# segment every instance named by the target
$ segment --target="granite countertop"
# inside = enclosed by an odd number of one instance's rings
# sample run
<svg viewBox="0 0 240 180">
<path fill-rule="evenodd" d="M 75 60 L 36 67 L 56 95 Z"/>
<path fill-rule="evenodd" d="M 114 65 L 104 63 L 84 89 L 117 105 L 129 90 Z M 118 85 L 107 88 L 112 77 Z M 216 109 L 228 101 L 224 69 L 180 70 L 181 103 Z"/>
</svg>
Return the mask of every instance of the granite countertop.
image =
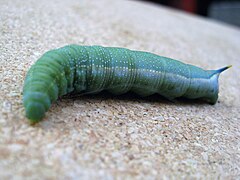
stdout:
<svg viewBox="0 0 240 180">
<path fill-rule="evenodd" d="M 129 179 L 136 178 L 143 179 L 168 178 L 237 179 L 240 175 L 240 95 L 240 78 L 239 74 L 240 64 L 240 32 L 239 28 L 216 22 L 157 5 L 133 1 L 114 1 L 110 0 L 92 1 L 85 0 L 79 1 L 72 0 L 64 1 L 2 0 L 0 6 L 0 145 L 0 179 L 14 178 L 19 179 L 76 179 L 80 178 L 89 179 Z M 22 90 L 25 75 L 30 66 L 46 51 L 63 46 L 68 44 L 114 46 L 146 51 L 176 59 L 208 69 L 216 69 L 229 65 L 234 66 L 222 74 L 219 80 L 220 90 L 218 103 L 214 106 L 205 103 L 180 101 L 176 103 L 172 103 L 158 96 L 151 98 L 141 98 L 128 95 L 117 97 L 105 94 L 60 100 L 51 107 L 44 120 L 34 126 L 30 125 L 24 115 L 24 109 L 22 103 Z"/>
</svg>

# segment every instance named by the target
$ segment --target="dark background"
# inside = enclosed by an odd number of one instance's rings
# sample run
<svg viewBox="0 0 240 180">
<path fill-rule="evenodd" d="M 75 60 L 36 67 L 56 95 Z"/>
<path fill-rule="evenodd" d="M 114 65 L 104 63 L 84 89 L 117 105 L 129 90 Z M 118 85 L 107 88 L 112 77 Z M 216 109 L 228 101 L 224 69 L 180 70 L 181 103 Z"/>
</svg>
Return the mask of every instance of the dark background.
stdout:
<svg viewBox="0 0 240 180">
<path fill-rule="evenodd" d="M 148 1 L 179 9 L 195 14 L 218 20 L 223 22 L 237 26 L 240 26 L 240 0 L 148 0 Z"/>
</svg>

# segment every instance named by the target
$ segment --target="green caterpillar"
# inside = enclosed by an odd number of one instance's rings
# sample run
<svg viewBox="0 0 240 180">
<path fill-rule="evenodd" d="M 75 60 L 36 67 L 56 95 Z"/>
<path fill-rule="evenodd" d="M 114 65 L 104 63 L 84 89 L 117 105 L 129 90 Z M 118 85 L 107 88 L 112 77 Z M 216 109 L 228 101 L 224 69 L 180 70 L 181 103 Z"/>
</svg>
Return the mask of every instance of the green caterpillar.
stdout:
<svg viewBox="0 0 240 180">
<path fill-rule="evenodd" d="M 69 93 L 79 94 L 90 93 L 96 93 L 105 90 L 117 95 L 132 91 L 142 96 L 148 96 L 157 93 L 171 100 L 180 97 L 184 97 L 192 99 L 200 98 L 214 105 L 218 98 L 218 78 L 220 73 L 230 67 L 229 66 L 216 70 L 204 70 L 195 66 L 183 63 L 179 61 L 146 52 L 136 51 L 132 51 L 124 48 L 93 46 L 87 46 L 69 45 L 64 47 L 46 52 L 30 69 L 27 74 L 25 79 L 23 91 L 23 101 L 26 112 L 26 117 L 33 123 L 40 121 L 44 116 L 46 111 L 50 108 L 51 104 L 60 97 Z"/>
</svg>

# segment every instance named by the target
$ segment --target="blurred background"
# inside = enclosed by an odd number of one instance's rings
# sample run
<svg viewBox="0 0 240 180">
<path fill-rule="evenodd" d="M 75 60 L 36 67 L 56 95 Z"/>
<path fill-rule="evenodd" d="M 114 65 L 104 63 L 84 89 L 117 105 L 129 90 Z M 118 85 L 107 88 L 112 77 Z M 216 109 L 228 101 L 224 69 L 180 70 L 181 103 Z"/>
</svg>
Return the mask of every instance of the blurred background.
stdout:
<svg viewBox="0 0 240 180">
<path fill-rule="evenodd" d="M 168 6 L 186 11 L 191 13 L 196 14 L 214 19 L 230 24 L 240 27 L 240 0 L 149 0 L 149 1 L 167 6 Z"/>
</svg>

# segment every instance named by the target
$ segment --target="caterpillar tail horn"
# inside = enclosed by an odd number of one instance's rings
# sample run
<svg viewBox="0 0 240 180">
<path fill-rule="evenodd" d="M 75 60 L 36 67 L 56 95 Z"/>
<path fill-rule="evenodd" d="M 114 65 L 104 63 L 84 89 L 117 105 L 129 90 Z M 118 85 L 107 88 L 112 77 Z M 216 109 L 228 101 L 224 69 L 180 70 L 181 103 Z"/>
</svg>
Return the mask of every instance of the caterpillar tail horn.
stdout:
<svg viewBox="0 0 240 180">
<path fill-rule="evenodd" d="M 224 67 L 217 70 L 216 69 L 214 74 L 219 74 L 228 69 L 232 67 L 232 65 L 231 65 Z"/>
<path fill-rule="evenodd" d="M 208 75 L 210 75 L 209 79 L 211 83 L 211 86 L 208 87 L 211 87 L 212 91 L 211 93 L 210 91 L 206 99 L 205 100 L 209 102 L 211 104 L 215 104 L 217 102 L 219 89 L 218 80 L 220 73 L 221 73 L 226 70 L 232 67 L 232 65 L 231 65 L 215 70 L 210 70 L 210 74 Z"/>
</svg>

